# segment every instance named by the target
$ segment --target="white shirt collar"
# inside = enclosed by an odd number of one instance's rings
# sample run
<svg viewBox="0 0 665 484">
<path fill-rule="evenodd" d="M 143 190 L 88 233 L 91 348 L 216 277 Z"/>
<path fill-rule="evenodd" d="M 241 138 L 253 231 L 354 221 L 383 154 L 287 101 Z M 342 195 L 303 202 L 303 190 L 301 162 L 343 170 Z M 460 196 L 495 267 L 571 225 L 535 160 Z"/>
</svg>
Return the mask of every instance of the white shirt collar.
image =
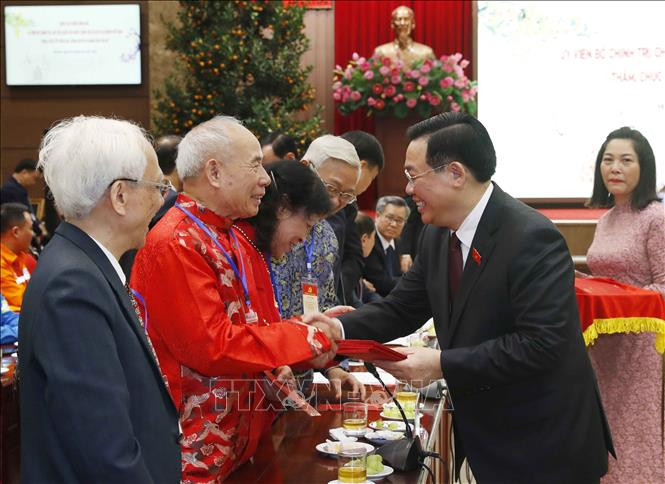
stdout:
<svg viewBox="0 0 665 484">
<path fill-rule="evenodd" d="M 382 236 L 378 230 L 377 229 L 376 233 L 379 238 L 380 242 L 384 251 L 385 252 L 389 246 L 393 248 L 394 251 L 395 249 L 395 243 L 394 239 L 389 242 Z"/>
<path fill-rule="evenodd" d="M 126 281 L 126 277 L 118 261 L 108 249 L 98 241 L 94 238 L 88 234 L 93 241 L 97 244 L 106 256 L 117 273 L 123 285 L 125 285 Z"/>
<path fill-rule="evenodd" d="M 460 241 L 463 259 L 463 264 L 465 264 L 478 226 L 483 213 L 486 207 L 493 190 L 493 185 L 491 182 L 483 195 L 470 213 L 469 213 L 455 233 Z"/>
</svg>

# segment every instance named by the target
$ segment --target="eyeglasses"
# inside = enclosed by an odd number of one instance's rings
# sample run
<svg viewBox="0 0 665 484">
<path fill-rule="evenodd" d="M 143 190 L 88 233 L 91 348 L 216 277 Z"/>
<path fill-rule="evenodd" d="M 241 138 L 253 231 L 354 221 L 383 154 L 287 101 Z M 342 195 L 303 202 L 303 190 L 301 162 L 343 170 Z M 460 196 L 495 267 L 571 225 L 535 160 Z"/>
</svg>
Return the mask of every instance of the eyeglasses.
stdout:
<svg viewBox="0 0 665 484">
<path fill-rule="evenodd" d="M 407 179 L 408 183 L 413 184 L 417 179 L 429 174 L 437 171 L 444 168 L 449 164 L 447 163 L 434 168 L 433 168 L 422 173 L 415 175 L 411 175 L 405 168 L 404 173 Z"/>
<path fill-rule="evenodd" d="M 170 190 L 175 190 L 170 180 L 166 180 L 162 183 L 145 180 L 141 180 L 126 178 L 117 178 L 112 181 L 109 185 L 109 189 L 116 181 L 125 181 L 144 185 L 153 187 L 159 190 L 161 196 L 164 197 L 168 194 Z"/>
<path fill-rule="evenodd" d="M 393 223 L 397 225 L 402 225 L 405 223 L 405 219 L 388 214 L 389 215 L 380 215 L 384 218 L 390 223 Z"/>
<path fill-rule="evenodd" d="M 313 163 L 309 163 L 309 165 L 319 178 L 326 188 L 331 195 L 336 197 L 340 199 L 343 203 L 348 204 L 353 203 L 356 199 L 355 193 L 349 192 L 344 192 L 339 189 L 333 185 L 327 182 L 321 177 Z"/>
<path fill-rule="evenodd" d="M 339 198 L 343 203 L 348 204 L 353 203 L 356 199 L 356 194 L 348 192 L 343 192 L 333 185 L 322 180 L 321 180 L 324 185 L 330 194 L 334 196 Z"/>
</svg>

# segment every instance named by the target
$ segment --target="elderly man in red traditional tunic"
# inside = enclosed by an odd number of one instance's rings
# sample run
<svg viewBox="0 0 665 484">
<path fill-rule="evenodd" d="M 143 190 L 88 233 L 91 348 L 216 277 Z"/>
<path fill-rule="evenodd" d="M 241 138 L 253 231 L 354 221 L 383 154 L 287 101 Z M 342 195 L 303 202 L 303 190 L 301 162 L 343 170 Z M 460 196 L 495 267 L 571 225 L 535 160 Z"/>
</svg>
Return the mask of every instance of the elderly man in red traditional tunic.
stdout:
<svg viewBox="0 0 665 484">
<path fill-rule="evenodd" d="M 261 434 L 273 421 L 275 415 L 259 383 L 268 369 L 279 379 L 293 378 L 288 365 L 303 362 L 320 368 L 333 356 L 340 330 L 334 321 L 321 314 L 312 315 L 305 325 L 297 320 L 275 321 L 256 289 L 252 266 L 260 265 L 259 255 L 244 237 L 237 235 L 232 226 L 234 220 L 255 215 L 270 180 L 261 163 L 262 155 L 258 140 L 234 118 L 217 117 L 194 128 L 181 140 L 176 164 L 184 188 L 175 205 L 149 233 L 145 247 L 137 255 L 131 281 L 159 360 L 173 399 L 179 411 L 183 432 L 181 443 L 183 482 L 219 482 L 254 454 Z"/>
</svg>

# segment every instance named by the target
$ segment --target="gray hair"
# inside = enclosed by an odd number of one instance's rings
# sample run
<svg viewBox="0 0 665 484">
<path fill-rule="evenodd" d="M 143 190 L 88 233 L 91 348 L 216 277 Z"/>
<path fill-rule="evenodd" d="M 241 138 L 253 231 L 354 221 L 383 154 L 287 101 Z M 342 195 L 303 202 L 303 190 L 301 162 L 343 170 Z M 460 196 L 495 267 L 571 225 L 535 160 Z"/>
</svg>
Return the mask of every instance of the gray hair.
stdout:
<svg viewBox="0 0 665 484">
<path fill-rule="evenodd" d="M 188 132 L 180 142 L 176 162 L 176 169 L 181 180 L 190 177 L 198 176 L 206 162 L 211 159 L 217 159 L 221 153 L 229 152 L 231 145 L 231 141 L 227 129 L 230 123 L 242 125 L 239 120 L 231 116 L 223 116 L 219 115 L 198 125 Z"/>
<path fill-rule="evenodd" d="M 315 139 L 310 145 L 302 159 L 309 161 L 317 169 L 331 158 L 342 161 L 357 169 L 358 179 L 360 176 L 361 164 L 354 145 L 348 141 L 340 137 L 329 135 L 325 135 Z"/>
<path fill-rule="evenodd" d="M 97 204 L 111 183 L 119 178 L 142 179 L 146 168 L 149 154 L 153 149 L 147 134 L 141 127 L 129 121 L 95 116 L 78 116 L 62 120 L 50 129 L 43 138 L 40 146 L 38 168 L 43 170 L 45 180 L 51 191 L 56 205 L 66 219 L 76 219 L 88 215 Z"/>
<path fill-rule="evenodd" d="M 407 219 L 410 213 L 410 209 L 406 202 L 402 197 L 396 196 L 384 196 L 379 198 L 376 205 L 376 212 L 382 215 L 387 205 L 394 205 L 398 207 L 405 207 Z"/>
</svg>

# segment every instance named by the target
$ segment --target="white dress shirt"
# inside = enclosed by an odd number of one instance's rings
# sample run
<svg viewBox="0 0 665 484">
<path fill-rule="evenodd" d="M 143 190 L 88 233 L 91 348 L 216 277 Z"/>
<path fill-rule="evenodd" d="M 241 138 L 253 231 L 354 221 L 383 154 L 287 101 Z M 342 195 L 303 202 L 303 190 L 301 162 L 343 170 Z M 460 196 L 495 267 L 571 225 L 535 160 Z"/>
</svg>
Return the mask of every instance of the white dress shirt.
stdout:
<svg viewBox="0 0 665 484">
<path fill-rule="evenodd" d="M 455 233 L 460 241 L 461 249 L 463 260 L 463 269 L 466 263 L 473 239 L 483 213 L 486 207 L 493 190 L 493 185 L 491 182 L 483 195 L 470 213 L 469 213 Z"/>
<path fill-rule="evenodd" d="M 93 241 L 97 244 L 106 256 L 117 273 L 124 287 L 126 281 L 126 277 L 118 261 L 108 249 L 98 241 L 94 238 L 88 234 Z"/>
<path fill-rule="evenodd" d="M 395 249 L 395 242 L 393 238 L 389 243 L 387 239 L 383 237 L 379 231 L 377 229 L 376 233 L 381 243 L 384 253 L 386 252 L 388 247 L 392 247 L 394 251 Z"/>
</svg>

